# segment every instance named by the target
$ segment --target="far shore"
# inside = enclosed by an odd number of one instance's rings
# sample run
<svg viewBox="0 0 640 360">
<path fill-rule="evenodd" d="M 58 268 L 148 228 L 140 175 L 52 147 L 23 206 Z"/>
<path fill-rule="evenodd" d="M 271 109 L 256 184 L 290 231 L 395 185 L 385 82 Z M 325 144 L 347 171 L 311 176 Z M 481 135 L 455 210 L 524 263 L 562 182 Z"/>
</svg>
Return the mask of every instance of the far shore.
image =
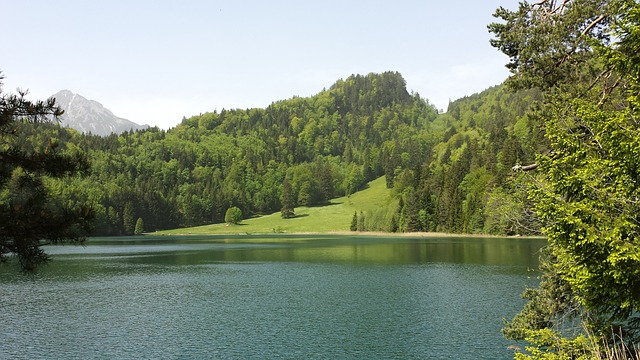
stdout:
<svg viewBox="0 0 640 360">
<path fill-rule="evenodd" d="M 319 235 L 360 236 L 393 237 L 415 238 L 418 237 L 424 238 L 451 237 L 481 237 L 488 238 L 541 239 L 546 239 L 545 236 L 537 235 L 539 236 L 529 235 L 525 236 L 519 235 L 500 235 L 480 234 L 458 233 L 422 232 L 409 232 L 403 233 L 356 231 L 331 231 L 327 232 L 255 232 L 219 233 L 214 232 L 210 233 L 192 233 L 188 232 L 182 233 L 145 233 L 142 235 L 155 236 L 191 236 L 195 235 L 204 236 L 268 236 L 281 235 L 285 236 L 308 235 Z"/>
<path fill-rule="evenodd" d="M 263 236 L 271 238 L 275 236 L 345 236 L 419 238 L 486 237 L 493 238 L 547 238 L 542 236 L 518 236 L 492 235 L 477 233 L 414 232 L 398 233 L 379 231 L 349 231 L 355 213 L 368 214 L 376 210 L 395 206 L 398 201 L 386 186 L 385 178 L 381 177 L 368 183 L 366 188 L 351 195 L 333 199 L 330 203 L 323 206 L 301 206 L 295 208 L 295 217 L 284 219 L 279 212 L 254 216 L 244 219 L 239 224 L 214 223 L 190 227 L 178 228 L 147 233 L 147 235 L 162 236 L 183 236 L 190 235 L 213 236 Z"/>
</svg>

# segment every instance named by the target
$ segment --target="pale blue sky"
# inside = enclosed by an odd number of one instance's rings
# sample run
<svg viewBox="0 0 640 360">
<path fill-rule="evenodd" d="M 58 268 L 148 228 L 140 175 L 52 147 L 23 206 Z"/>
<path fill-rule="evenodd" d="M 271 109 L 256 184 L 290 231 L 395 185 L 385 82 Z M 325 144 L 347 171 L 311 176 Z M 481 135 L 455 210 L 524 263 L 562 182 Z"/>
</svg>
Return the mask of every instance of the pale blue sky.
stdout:
<svg viewBox="0 0 640 360">
<path fill-rule="evenodd" d="M 504 65 L 508 59 L 490 45 L 486 25 L 494 20 L 491 15 L 498 6 L 515 9 L 518 0 L 366 1 L 329 0 L 317 1 L 198 1 L 194 0 L 162 1 L 111 0 L 107 1 L 35 0 L 22 1 L 0 0 L 0 24 L 3 34 L 0 49 L 0 69 L 5 75 L 3 91 L 14 92 L 17 87 L 30 90 L 32 99 L 46 98 L 60 90 L 67 89 L 101 103 L 117 115 L 141 124 L 157 125 L 165 129 L 175 126 L 185 116 L 226 108 L 267 107 L 271 102 L 298 96 L 310 96 L 353 74 L 366 74 L 370 72 L 399 71 L 405 78 L 409 91 L 415 91 L 444 111 L 449 101 L 478 92 L 502 82 L 509 74 Z"/>
</svg>

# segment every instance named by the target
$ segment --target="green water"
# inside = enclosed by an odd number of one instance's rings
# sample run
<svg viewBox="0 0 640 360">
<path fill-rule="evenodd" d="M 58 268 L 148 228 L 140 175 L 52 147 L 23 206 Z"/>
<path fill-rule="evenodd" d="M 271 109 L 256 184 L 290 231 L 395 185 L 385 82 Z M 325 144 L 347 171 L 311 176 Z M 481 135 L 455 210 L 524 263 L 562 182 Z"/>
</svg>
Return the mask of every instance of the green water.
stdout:
<svg viewBox="0 0 640 360">
<path fill-rule="evenodd" d="M 212 237 L 95 238 L 85 247 L 52 247 L 47 250 L 54 259 L 35 276 L 19 275 L 11 264 L 0 265 L 0 359 L 249 359 L 510 359 L 513 355 L 500 333 L 503 318 L 511 318 L 523 304 L 519 296 L 526 285 L 534 285 L 538 250 L 545 242 L 531 239 L 458 238 L 402 238 L 330 236 Z"/>
</svg>

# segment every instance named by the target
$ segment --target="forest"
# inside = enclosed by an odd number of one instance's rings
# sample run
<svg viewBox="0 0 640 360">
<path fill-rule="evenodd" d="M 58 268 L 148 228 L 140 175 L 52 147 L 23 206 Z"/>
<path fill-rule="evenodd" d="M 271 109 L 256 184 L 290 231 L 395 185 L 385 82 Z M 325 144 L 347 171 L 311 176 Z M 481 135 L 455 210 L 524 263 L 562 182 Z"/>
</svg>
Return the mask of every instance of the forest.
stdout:
<svg viewBox="0 0 640 360">
<path fill-rule="evenodd" d="M 274 102 L 265 109 L 226 109 L 185 118 L 176 127 L 166 131 L 157 128 L 103 137 L 80 133 L 48 123 L 24 124 L 20 130 L 22 146 L 36 148 L 51 141 L 62 144 L 61 152 L 85 152 L 91 165 L 89 176 L 47 180 L 53 193 L 71 208 L 90 203 L 95 214 L 93 235 L 123 235 L 173 228 L 223 222 L 228 209 L 237 206 L 245 217 L 282 211 L 284 198 L 294 206 L 315 206 L 327 204 L 332 198 L 351 194 L 363 188 L 367 182 L 382 176 L 397 199 L 396 203 L 366 216 L 365 230 L 399 232 L 429 231 L 500 234 L 537 234 L 540 227 L 516 178 L 513 166 L 533 162 L 535 153 L 545 146 L 539 126 L 524 113 L 540 95 L 534 90 L 511 92 L 500 86 L 451 102 L 446 113 L 439 114 L 436 108 L 418 94 L 408 92 L 404 78 L 397 71 L 378 74 L 353 75 L 310 97 L 300 97 Z"/>
</svg>

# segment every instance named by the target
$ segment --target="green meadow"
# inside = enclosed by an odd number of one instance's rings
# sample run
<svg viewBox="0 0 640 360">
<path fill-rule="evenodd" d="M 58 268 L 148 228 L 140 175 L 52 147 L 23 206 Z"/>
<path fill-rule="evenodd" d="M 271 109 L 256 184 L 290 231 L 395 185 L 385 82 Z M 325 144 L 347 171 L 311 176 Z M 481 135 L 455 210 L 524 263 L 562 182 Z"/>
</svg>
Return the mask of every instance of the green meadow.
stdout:
<svg viewBox="0 0 640 360">
<path fill-rule="evenodd" d="M 283 219 L 279 212 L 243 220 L 239 225 L 232 225 L 223 223 L 161 231 L 153 234 L 165 235 L 232 234 L 297 233 L 323 233 L 349 231 L 354 212 L 364 213 L 385 207 L 391 202 L 397 200 L 392 198 L 391 191 L 386 188 L 384 176 L 369 183 L 366 188 L 349 196 L 332 199 L 328 205 L 313 207 L 295 207 L 295 218 Z"/>
</svg>

